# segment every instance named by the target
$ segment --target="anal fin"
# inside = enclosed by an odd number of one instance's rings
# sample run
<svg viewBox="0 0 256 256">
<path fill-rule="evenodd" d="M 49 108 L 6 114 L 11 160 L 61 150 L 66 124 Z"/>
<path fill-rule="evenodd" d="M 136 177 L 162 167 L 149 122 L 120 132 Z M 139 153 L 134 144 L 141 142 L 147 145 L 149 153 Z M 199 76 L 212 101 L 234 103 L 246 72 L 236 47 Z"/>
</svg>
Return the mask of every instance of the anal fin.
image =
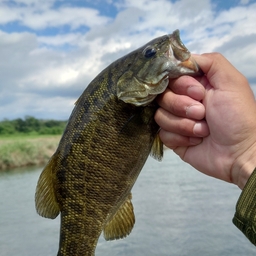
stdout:
<svg viewBox="0 0 256 256">
<path fill-rule="evenodd" d="M 114 215 L 107 223 L 104 228 L 103 233 L 104 231 L 104 238 L 107 240 L 121 239 L 129 235 L 133 228 L 135 222 L 135 218 L 133 210 L 133 206 L 131 200 L 132 197 L 131 192 L 127 198 Z"/>
<path fill-rule="evenodd" d="M 56 154 L 54 154 L 46 166 L 43 170 L 39 178 L 36 189 L 35 200 L 36 209 L 39 215 L 43 216 L 44 217 L 53 219 L 57 217 L 60 211 L 59 206 L 56 199 L 54 188 L 54 182 L 56 178 L 54 175 L 54 168 L 55 164 Z"/>
</svg>

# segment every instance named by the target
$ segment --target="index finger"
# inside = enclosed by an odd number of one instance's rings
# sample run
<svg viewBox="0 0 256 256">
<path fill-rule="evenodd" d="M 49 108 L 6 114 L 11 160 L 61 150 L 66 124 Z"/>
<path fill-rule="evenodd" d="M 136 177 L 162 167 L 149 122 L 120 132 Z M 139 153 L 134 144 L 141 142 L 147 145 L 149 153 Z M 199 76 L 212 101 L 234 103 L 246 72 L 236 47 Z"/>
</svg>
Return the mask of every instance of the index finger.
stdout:
<svg viewBox="0 0 256 256">
<path fill-rule="evenodd" d="M 185 95 L 190 97 L 195 100 L 200 101 L 204 98 L 205 93 L 205 89 L 203 85 L 195 78 L 190 76 L 182 76 L 178 78 L 173 80 L 170 80 L 168 87 L 176 94 L 181 95 Z"/>
</svg>

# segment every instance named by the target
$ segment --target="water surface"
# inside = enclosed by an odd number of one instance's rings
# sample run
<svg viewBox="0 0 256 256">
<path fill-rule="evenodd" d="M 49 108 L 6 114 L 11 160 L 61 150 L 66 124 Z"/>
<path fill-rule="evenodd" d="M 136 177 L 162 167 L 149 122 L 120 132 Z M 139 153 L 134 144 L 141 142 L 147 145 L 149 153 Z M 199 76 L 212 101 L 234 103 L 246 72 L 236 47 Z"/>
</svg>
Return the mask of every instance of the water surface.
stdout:
<svg viewBox="0 0 256 256">
<path fill-rule="evenodd" d="M 235 209 L 235 205 L 240 194 L 240 190 L 235 186 L 206 176 L 196 171 L 188 165 L 184 163 L 171 151 L 166 151 L 164 160 L 160 163 L 149 157 L 133 189 L 133 201 L 136 218 L 136 224 L 130 236 L 122 240 L 107 242 L 101 237 L 96 250 L 96 256 L 110 255 L 141 256 L 161 255 L 180 256 L 215 256 L 219 255 L 232 256 L 247 256 L 256 255 L 256 249 L 232 223 L 232 219 Z M 34 206 L 34 194 L 36 185 L 41 169 L 26 169 L 15 171 L 0 173 L 0 256 L 20 255 L 29 256 L 49 256 L 56 255 L 58 249 L 59 229 L 59 218 L 52 220 L 43 218 L 37 215 Z"/>
</svg>

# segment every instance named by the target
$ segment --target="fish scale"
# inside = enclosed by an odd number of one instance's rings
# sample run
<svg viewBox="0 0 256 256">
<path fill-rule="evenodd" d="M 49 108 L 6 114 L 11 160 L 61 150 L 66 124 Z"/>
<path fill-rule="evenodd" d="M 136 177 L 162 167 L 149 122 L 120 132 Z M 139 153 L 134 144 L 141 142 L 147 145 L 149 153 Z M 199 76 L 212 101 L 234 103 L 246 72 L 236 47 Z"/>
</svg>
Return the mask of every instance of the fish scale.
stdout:
<svg viewBox="0 0 256 256">
<path fill-rule="evenodd" d="M 36 191 L 36 209 L 42 217 L 54 218 L 61 212 L 61 224 L 58 256 L 73 256 L 94 255 L 98 239 L 102 231 L 106 240 L 110 240 L 122 238 L 130 234 L 135 222 L 133 207 L 131 201 L 131 190 L 150 152 L 159 160 L 162 156 L 162 144 L 157 134 L 159 129 L 154 119 L 154 115 L 158 106 L 153 99 L 167 87 L 170 73 L 174 78 L 184 74 L 192 75 L 201 73 L 198 66 L 191 58 L 188 51 L 179 39 L 179 34 L 176 30 L 173 34 L 155 39 L 138 49 L 114 62 L 99 74 L 89 85 L 77 101 L 66 128 L 55 153 L 52 157 L 40 176 Z"/>
<path fill-rule="evenodd" d="M 58 255 L 65 255 L 65 252 L 71 252 L 75 255 L 83 255 L 83 244 L 80 234 L 77 239 L 67 240 L 64 237 L 75 237 L 78 229 L 82 233 L 85 241 L 91 245 L 95 245 L 103 228 L 104 221 L 113 206 L 120 198 L 120 194 L 127 194 L 127 185 L 131 187 L 137 173 L 132 171 L 133 165 L 144 165 L 145 158 L 143 162 L 136 156 L 141 154 L 145 149 L 144 145 L 148 145 L 147 153 L 149 152 L 154 136 L 142 136 L 146 138 L 142 142 L 140 136 L 135 130 L 129 132 L 130 137 L 125 133 L 120 133 L 121 128 L 124 126 L 127 119 L 127 111 L 121 111 L 116 107 L 108 117 L 109 122 L 102 124 L 99 132 L 98 123 L 93 120 L 93 124 L 85 127 L 83 133 L 86 134 L 93 130 L 97 130 L 90 139 L 86 141 L 82 144 L 74 143 L 68 154 L 68 158 L 64 166 L 59 165 L 60 172 L 64 168 L 70 170 L 74 170 L 74 174 L 69 173 L 68 176 L 73 178 L 68 179 L 63 188 L 74 193 L 67 197 L 57 193 L 58 202 L 66 201 L 62 208 L 70 210 L 65 214 L 61 213 L 61 225 L 63 228 L 60 233 L 65 235 L 60 239 L 62 251 Z M 76 211 L 77 207 L 72 207 L 68 202 L 80 197 L 85 190 L 86 192 L 82 200 L 79 204 L 80 213 Z M 127 156 L 132 154 L 136 161 L 127 161 Z M 118 115 L 118 121 L 119 125 L 117 128 L 114 116 Z M 84 148 L 84 153 L 77 149 L 82 147 Z M 140 138 L 140 144 L 133 143 Z M 97 223 L 91 220 L 90 216 L 97 220 Z M 87 247 L 88 255 L 93 254 Z M 113 120 L 117 129 L 113 130 Z M 124 117 L 117 113 L 125 113 Z M 158 129 L 156 124 L 154 135 Z M 91 142 L 95 148 L 90 148 Z M 80 228 L 75 223 L 81 223 Z M 69 216 L 76 216 L 70 220 Z M 121 105 L 127 105 L 120 101 Z M 81 162 L 84 168 L 80 168 Z M 111 107 L 115 105 L 110 102 Z M 81 183 L 80 190 L 77 189 Z M 65 227 L 72 227 L 72 230 Z M 123 150 L 123 145 L 127 145 Z M 65 135 L 62 139 L 66 140 Z M 84 205 L 83 211 L 80 210 Z M 120 152 L 115 151 L 118 148 Z M 80 175 L 76 174 L 81 171 Z M 151 130 L 147 133 L 151 134 Z M 87 232 L 84 228 L 87 227 Z M 67 134 L 68 138 L 71 137 Z"/>
</svg>

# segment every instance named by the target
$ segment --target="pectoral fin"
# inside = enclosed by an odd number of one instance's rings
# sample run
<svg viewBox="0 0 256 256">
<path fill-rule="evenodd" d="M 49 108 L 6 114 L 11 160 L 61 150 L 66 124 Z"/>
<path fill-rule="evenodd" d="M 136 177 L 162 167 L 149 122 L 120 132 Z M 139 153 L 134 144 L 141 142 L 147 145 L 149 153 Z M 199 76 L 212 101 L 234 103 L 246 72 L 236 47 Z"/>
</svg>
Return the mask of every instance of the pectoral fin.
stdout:
<svg viewBox="0 0 256 256">
<path fill-rule="evenodd" d="M 125 201 L 120 207 L 115 214 L 112 219 L 111 218 L 105 226 L 103 232 L 104 232 L 104 236 L 106 240 L 111 240 L 123 238 L 130 234 L 135 222 L 135 218 L 133 210 L 133 206 L 131 200 L 132 197 L 131 192 Z"/>
<path fill-rule="evenodd" d="M 35 203 L 38 214 L 44 217 L 53 219 L 57 217 L 60 211 L 59 206 L 56 199 L 54 189 L 55 176 L 53 172 L 53 171 L 55 164 L 56 155 L 53 155 L 52 157 L 42 172 L 39 178 L 37 185 L 35 197 Z"/>
<path fill-rule="evenodd" d="M 151 150 L 150 155 L 154 158 L 159 161 L 161 161 L 163 156 L 163 144 L 159 136 L 159 134 L 157 134 L 154 140 Z"/>
</svg>

